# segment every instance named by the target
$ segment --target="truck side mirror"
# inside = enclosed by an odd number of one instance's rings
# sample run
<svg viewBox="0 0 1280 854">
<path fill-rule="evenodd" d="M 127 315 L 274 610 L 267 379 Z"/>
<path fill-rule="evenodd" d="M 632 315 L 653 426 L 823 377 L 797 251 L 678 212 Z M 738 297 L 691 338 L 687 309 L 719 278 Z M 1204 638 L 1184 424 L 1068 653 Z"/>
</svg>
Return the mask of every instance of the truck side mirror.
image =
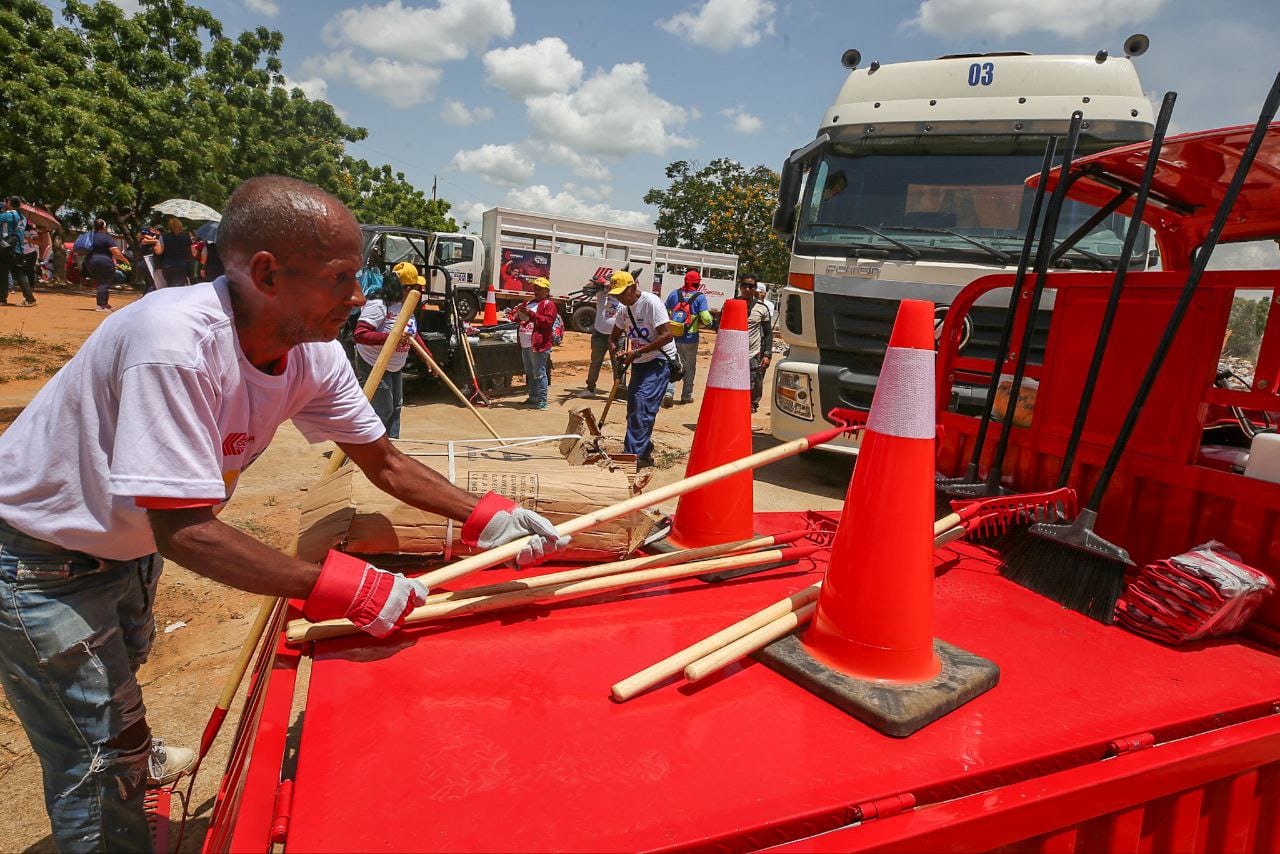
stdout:
<svg viewBox="0 0 1280 854">
<path fill-rule="evenodd" d="M 810 143 L 802 148 L 792 152 L 784 164 L 781 172 L 777 206 L 774 213 L 772 223 L 773 230 L 781 236 L 786 237 L 792 233 L 795 225 L 795 216 L 801 184 L 801 176 L 805 164 L 830 142 L 829 134 L 821 134 Z"/>
</svg>

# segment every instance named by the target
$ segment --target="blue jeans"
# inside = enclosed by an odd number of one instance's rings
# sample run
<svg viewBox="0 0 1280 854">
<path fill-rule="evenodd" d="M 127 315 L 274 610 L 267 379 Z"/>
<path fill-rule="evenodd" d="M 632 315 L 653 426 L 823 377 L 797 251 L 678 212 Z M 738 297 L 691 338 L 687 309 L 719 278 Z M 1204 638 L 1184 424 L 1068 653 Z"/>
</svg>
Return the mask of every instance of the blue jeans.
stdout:
<svg viewBox="0 0 1280 854">
<path fill-rule="evenodd" d="M 142 807 L 151 739 L 136 671 L 148 655 L 155 633 L 152 604 L 163 561 L 157 554 L 130 561 L 103 561 L 23 534 L 0 520 L 0 682 L 42 765 L 45 802 L 59 851 L 151 851 L 151 837 Z"/>
<path fill-rule="evenodd" d="M 383 375 L 370 401 L 376 413 L 386 429 L 388 438 L 395 439 L 400 438 L 400 422 L 403 403 L 403 372 L 387 370 Z M 362 385 L 366 382 L 372 371 L 372 367 L 357 354 L 355 361 L 357 375 Z"/>
<path fill-rule="evenodd" d="M 666 392 L 669 374 L 669 364 L 664 358 L 656 358 L 646 362 L 632 364 L 627 391 L 627 428 L 623 452 L 636 455 L 642 459 L 651 458 L 653 447 L 651 435 L 662 400 Z"/>
<path fill-rule="evenodd" d="M 522 348 L 522 355 L 528 393 L 528 399 L 532 404 L 547 404 L 548 384 L 547 369 L 550 351 L 538 352 L 530 348 Z"/>
<path fill-rule="evenodd" d="M 691 342 L 681 342 L 676 340 L 675 347 L 684 367 L 685 371 L 682 383 L 682 389 L 681 400 L 691 401 L 693 396 L 699 342 L 695 340 Z M 667 397 L 675 397 L 675 384 L 669 382 L 666 393 Z"/>
</svg>

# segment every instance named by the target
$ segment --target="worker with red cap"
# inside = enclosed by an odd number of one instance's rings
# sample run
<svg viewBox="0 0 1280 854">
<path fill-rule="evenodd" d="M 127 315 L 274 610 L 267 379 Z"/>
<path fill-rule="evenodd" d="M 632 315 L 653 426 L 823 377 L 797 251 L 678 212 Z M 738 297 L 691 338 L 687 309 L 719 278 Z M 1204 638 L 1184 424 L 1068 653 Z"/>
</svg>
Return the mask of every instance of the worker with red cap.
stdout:
<svg viewBox="0 0 1280 854">
<path fill-rule="evenodd" d="M 706 296 L 702 291 L 701 276 L 697 270 L 690 270 L 685 273 L 683 284 L 667 297 L 666 304 L 671 320 L 671 327 L 675 337 L 675 346 L 685 370 L 682 383 L 682 393 L 679 399 L 680 404 L 692 403 L 699 341 L 699 329 L 704 326 L 710 326 L 713 321 Z M 662 406 L 668 408 L 675 402 L 675 382 L 669 384 Z"/>
</svg>

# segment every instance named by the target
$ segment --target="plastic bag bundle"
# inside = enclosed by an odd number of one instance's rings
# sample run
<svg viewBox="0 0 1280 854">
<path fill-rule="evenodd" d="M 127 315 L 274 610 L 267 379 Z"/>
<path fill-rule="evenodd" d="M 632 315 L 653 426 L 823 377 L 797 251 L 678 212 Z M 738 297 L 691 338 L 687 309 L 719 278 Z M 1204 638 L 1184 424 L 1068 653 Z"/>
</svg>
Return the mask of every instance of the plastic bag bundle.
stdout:
<svg viewBox="0 0 1280 854">
<path fill-rule="evenodd" d="M 1173 645 L 1207 637 L 1229 634 L 1240 629 L 1275 586 L 1266 574 L 1240 561 L 1240 556 L 1216 541 L 1211 541 L 1185 553 L 1142 567 L 1128 585 L 1117 605 L 1116 618 L 1119 624 L 1136 633 Z"/>
</svg>

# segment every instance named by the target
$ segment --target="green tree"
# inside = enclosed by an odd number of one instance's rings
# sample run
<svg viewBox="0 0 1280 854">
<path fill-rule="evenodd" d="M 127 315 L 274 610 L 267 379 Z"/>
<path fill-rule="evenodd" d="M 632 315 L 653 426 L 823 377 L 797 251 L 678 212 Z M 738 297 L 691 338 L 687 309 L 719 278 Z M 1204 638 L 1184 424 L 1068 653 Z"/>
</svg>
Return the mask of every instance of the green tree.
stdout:
<svg viewBox="0 0 1280 854">
<path fill-rule="evenodd" d="M 666 189 L 650 189 L 643 202 L 659 207 L 657 223 L 660 241 L 666 245 L 738 254 L 740 271 L 755 273 L 762 281 L 785 282 L 788 268 L 788 250 L 786 244 L 772 231 L 771 222 L 779 181 L 779 175 L 763 165 L 748 169 L 732 159 L 720 158 L 701 168 L 687 161 L 675 161 L 666 168 L 666 176 L 671 182 Z"/>
<path fill-rule="evenodd" d="M 459 229 L 455 219 L 447 214 L 452 205 L 443 199 L 429 199 L 406 180 L 403 172 L 394 172 L 388 164 L 373 168 L 367 161 L 348 158 L 344 162 L 345 169 L 334 190 L 362 223 L 395 225 L 444 232 L 455 232 Z"/>
</svg>

